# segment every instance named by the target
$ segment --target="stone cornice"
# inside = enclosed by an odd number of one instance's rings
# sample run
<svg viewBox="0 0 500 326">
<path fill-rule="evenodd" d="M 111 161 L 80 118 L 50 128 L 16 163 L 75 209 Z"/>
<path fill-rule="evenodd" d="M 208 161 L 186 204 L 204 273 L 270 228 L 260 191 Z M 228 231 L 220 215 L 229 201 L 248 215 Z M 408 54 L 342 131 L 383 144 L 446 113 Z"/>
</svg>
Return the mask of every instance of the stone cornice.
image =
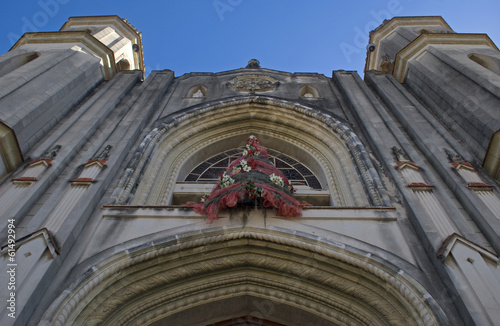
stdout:
<svg viewBox="0 0 500 326">
<path fill-rule="evenodd" d="M 490 47 L 498 51 L 496 46 L 486 34 L 461 34 L 449 33 L 443 34 L 422 34 L 399 52 L 396 57 L 393 75 L 400 83 L 403 83 L 409 70 L 408 62 L 417 58 L 426 51 L 426 48 L 431 45 L 469 45 L 476 46 L 481 45 Z"/>
<path fill-rule="evenodd" d="M 393 33 L 399 27 L 412 27 L 441 26 L 452 31 L 451 27 L 446 22 L 441 16 L 424 16 L 422 17 L 395 17 L 388 21 L 383 21 L 385 22 L 370 33 L 369 43 L 375 44 L 375 52 L 367 52 L 367 57 L 365 69 L 365 72 L 371 70 L 377 69 L 377 59 L 381 57 L 380 48 L 379 44 L 382 39 L 387 37 Z"/>
<path fill-rule="evenodd" d="M 399 215 L 395 207 L 352 207 L 310 206 L 304 208 L 302 216 L 295 220 L 305 220 L 310 219 L 319 220 L 363 220 L 387 222 L 396 221 Z M 102 208 L 103 218 L 121 218 L 125 219 L 134 218 L 176 218 L 191 219 L 195 220 L 204 219 L 204 217 L 193 211 L 191 206 L 152 206 L 106 205 Z M 266 216 L 273 218 L 283 219 L 283 217 L 275 216 L 272 209 L 254 208 L 260 210 L 266 210 Z M 231 216 L 228 211 L 221 213 L 220 218 L 225 218 Z M 231 211 L 237 212 L 245 210 L 236 208 Z"/>
<path fill-rule="evenodd" d="M 446 28 L 452 30 L 445 20 L 440 16 L 407 16 L 405 17 L 394 17 L 388 21 L 384 23 L 371 32 L 370 33 L 370 43 L 378 42 L 384 37 L 393 32 L 397 27 L 404 26 L 441 26 Z"/>
</svg>

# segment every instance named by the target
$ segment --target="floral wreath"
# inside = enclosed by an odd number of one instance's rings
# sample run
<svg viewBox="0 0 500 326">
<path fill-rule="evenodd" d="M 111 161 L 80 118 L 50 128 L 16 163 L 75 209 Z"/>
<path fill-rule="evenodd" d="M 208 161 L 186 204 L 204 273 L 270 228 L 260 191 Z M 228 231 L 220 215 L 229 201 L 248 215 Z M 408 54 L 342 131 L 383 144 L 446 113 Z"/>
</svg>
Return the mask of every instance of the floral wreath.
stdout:
<svg viewBox="0 0 500 326">
<path fill-rule="evenodd" d="M 189 202 L 185 205 L 191 206 L 198 213 L 207 215 L 207 222 L 210 223 L 219 217 L 219 212 L 230 208 L 248 206 L 261 206 L 267 208 L 275 208 L 277 216 L 292 217 L 301 216 L 302 208 L 311 204 L 297 201 L 293 196 L 295 190 L 286 177 L 269 161 L 267 150 L 259 144 L 258 139 L 254 136 L 249 136 L 245 148 L 241 157 L 232 162 L 222 175 L 219 175 L 219 180 L 210 194 L 206 195 L 201 199 L 201 203 Z"/>
</svg>

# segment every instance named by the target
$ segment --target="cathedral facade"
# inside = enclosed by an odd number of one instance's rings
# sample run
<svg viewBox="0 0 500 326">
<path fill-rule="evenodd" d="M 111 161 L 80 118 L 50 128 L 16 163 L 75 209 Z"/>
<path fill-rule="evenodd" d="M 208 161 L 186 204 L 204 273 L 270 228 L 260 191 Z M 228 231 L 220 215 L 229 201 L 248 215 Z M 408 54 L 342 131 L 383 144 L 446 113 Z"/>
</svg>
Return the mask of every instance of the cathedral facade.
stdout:
<svg viewBox="0 0 500 326">
<path fill-rule="evenodd" d="M 126 20 L 116 16 L 71 17 L 58 32 L 26 33 L 0 60 L 0 167 L 1 273 L 0 277 L 1 325 L 269 325 L 500 325 L 500 52 L 486 34 L 456 34 L 441 17 L 394 17 L 370 33 L 364 80 L 354 71 L 333 71 L 331 78 L 318 73 L 290 73 L 264 68 L 253 58 L 245 68 L 215 73 L 192 72 L 178 77 L 170 70 L 154 71 L 145 79 L 141 33 Z M 266 152 L 261 162 L 272 165 L 272 174 L 261 171 L 257 179 L 244 183 L 235 177 L 260 168 L 252 159 Z M 281 197 L 271 197 L 268 183 L 283 190 Z M 233 196 L 220 197 L 224 187 L 239 189 Z M 295 204 L 296 215 L 281 202 L 285 198 Z M 200 210 L 204 199 L 216 204 Z M 251 195 L 251 205 L 242 198 Z"/>
</svg>

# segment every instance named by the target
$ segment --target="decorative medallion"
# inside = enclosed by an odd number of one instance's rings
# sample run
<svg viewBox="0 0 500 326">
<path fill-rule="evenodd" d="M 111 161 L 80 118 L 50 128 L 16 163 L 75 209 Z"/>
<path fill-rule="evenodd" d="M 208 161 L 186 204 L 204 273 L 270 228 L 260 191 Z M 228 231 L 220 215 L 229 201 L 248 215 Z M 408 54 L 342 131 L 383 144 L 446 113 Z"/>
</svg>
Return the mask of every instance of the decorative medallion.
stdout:
<svg viewBox="0 0 500 326">
<path fill-rule="evenodd" d="M 231 89 L 235 91 L 246 92 L 264 92 L 274 90 L 278 86 L 279 82 L 275 79 L 269 76 L 263 75 L 242 75 L 236 77 L 229 81 L 228 80 L 227 86 Z"/>
</svg>

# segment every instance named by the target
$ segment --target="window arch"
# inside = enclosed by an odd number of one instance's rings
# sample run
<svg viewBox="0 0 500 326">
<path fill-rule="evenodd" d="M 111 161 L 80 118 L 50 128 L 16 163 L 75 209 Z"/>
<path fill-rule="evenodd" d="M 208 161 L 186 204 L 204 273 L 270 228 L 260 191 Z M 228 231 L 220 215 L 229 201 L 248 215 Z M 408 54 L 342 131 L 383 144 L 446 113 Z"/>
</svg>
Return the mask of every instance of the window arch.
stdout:
<svg viewBox="0 0 500 326">
<path fill-rule="evenodd" d="M 497 74 L 498 75 L 500 75 L 500 59 L 492 56 L 476 53 L 472 53 L 468 55 L 468 58 L 487 69 Z"/>
<path fill-rule="evenodd" d="M 6 125 L 0 121 L 0 182 L 1 182 L 22 163 L 23 159 L 22 154 L 18 146 L 17 140 L 13 130 Z"/>
<path fill-rule="evenodd" d="M 334 117 L 284 101 L 271 98 L 249 97 L 237 100 L 230 99 L 210 105 L 201 110 L 196 106 L 180 115 L 164 119 L 159 126 L 151 131 L 137 151 L 138 161 L 133 163 L 127 173 L 124 173 L 115 191 L 108 201 L 109 205 L 142 205 L 159 206 L 175 204 L 175 195 L 181 190 L 188 194 L 191 186 L 182 184 L 187 175 L 199 164 L 219 153 L 242 146 L 249 135 L 255 135 L 265 147 L 284 153 L 298 159 L 314 172 L 324 189 L 319 191 L 327 193 L 329 205 L 341 207 L 387 206 L 391 201 L 385 194 L 384 187 L 377 173 L 358 173 L 374 169 L 372 162 L 363 158 L 368 157 L 363 145 L 355 134 L 344 124 Z M 214 184 L 205 184 L 207 189 L 193 189 L 209 193 Z"/>
<path fill-rule="evenodd" d="M 302 98 L 309 99 L 319 98 L 319 93 L 315 87 L 308 85 L 304 85 L 306 86 L 301 87 L 300 91 L 300 95 Z"/>
<path fill-rule="evenodd" d="M 191 87 L 187 94 L 186 98 L 205 98 L 207 90 L 207 88 L 203 85 L 198 85 Z"/>
<path fill-rule="evenodd" d="M 318 179 L 311 170 L 301 163 L 289 156 L 277 151 L 270 149 L 266 149 L 269 155 L 269 159 L 288 179 L 293 185 L 303 185 L 315 189 L 322 189 L 321 185 Z M 212 157 L 196 166 L 186 177 L 184 181 L 191 182 L 216 182 L 218 179 L 218 175 L 223 173 L 232 161 L 242 156 L 243 149 L 239 148 L 225 151 Z"/>
<path fill-rule="evenodd" d="M 126 59 L 121 59 L 117 64 L 117 70 L 120 71 L 124 71 L 131 70 L 130 62 Z"/>
<path fill-rule="evenodd" d="M 25 53 L 16 55 L 12 57 L 1 62 L 0 63 L 0 77 L 1 77 L 11 72 L 33 60 L 39 57 L 41 53 L 35 52 L 31 52 L 29 53 Z"/>
</svg>

